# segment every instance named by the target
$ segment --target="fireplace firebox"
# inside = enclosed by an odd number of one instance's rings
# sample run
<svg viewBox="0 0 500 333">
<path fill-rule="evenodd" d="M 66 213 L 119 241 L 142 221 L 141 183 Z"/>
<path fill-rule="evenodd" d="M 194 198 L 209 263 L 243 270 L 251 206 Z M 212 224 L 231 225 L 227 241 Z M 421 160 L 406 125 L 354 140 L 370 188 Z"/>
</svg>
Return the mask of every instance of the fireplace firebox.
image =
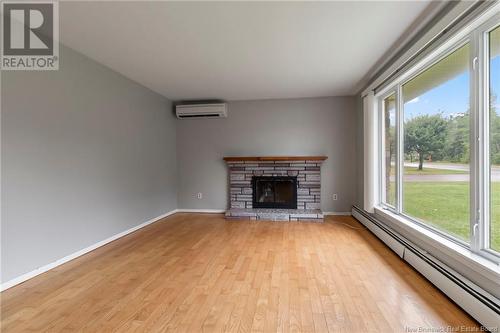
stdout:
<svg viewBox="0 0 500 333">
<path fill-rule="evenodd" d="M 297 177 L 254 176 L 252 177 L 253 197 L 253 208 L 268 208 L 291 209 L 297 209 Z"/>
</svg>

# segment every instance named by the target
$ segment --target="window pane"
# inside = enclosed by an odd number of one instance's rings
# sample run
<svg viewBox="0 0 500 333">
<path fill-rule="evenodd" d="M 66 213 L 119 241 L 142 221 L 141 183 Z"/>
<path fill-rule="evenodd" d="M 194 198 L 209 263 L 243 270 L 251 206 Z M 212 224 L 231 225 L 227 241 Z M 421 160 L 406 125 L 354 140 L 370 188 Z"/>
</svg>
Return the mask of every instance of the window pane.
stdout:
<svg viewBox="0 0 500 333">
<path fill-rule="evenodd" d="M 500 92 L 500 26 L 489 33 L 489 76 L 490 90 L 489 94 L 490 116 L 490 159 L 491 185 L 490 190 L 491 194 L 490 229 L 490 247 L 495 250 L 500 252 L 500 104 L 498 99 Z"/>
<path fill-rule="evenodd" d="M 426 224 L 465 241 L 469 241 L 470 212 L 469 197 L 469 49 L 468 43 L 427 69 L 403 86 L 404 120 L 404 155 L 403 192 L 403 212 L 408 215 Z"/>
<path fill-rule="evenodd" d="M 384 136 L 384 173 L 385 171 L 384 177 L 385 181 L 384 183 L 385 203 L 395 207 L 396 197 L 395 185 L 396 149 L 396 108 L 395 110 L 396 101 L 395 94 L 393 94 L 383 100 Z"/>
</svg>

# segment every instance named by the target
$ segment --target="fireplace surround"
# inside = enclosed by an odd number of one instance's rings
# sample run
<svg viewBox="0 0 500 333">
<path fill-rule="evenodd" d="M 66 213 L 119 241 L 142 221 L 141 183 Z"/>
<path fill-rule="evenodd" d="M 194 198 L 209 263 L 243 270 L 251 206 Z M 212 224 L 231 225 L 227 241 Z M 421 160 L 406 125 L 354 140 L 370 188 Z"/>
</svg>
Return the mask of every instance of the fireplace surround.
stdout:
<svg viewBox="0 0 500 333">
<path fill-rule="evenodd" d="M 229 198 L 230 208 L 226 213 L 226 217 L 232 219 L 241 219 L 287 221 L 295 221 L 308 220 L 318 222 L 323 222 L 323 214 L 320 208 L 321 204 L 321 165 L 327 156 L 279 156 L 277 157 L 225 157 L 229 172 Z"/>
</svg>

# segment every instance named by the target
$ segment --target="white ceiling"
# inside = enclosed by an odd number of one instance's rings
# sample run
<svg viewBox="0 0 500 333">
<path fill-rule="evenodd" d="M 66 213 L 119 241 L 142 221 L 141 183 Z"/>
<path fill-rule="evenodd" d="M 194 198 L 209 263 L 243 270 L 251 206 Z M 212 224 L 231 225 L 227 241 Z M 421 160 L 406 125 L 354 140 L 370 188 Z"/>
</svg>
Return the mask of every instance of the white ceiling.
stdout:
<svg viewBox="0 0 500 333">
<path fill-rule="evenodd" d="M 60 2 L 60 35 L 63 43 L 172 100 L 217 98 L 231 100 L 353 95 L 360 81 L 428 5 L 429 1 L 354 2 Z"/>
</svg>

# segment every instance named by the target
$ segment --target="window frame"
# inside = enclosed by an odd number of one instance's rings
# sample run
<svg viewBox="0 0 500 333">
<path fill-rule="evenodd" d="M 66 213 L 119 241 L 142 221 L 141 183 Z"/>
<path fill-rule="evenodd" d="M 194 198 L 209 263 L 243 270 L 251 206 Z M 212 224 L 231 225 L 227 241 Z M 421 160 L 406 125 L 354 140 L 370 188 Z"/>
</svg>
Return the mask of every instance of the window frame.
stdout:
<svg viewBox="0 0 500 333">
<path fill-rule="evenodd" d="M 404 213 L 404 193 L 403 189 L 404 163 L 404 106 L 402 90 L 403 85 L 414 79 L 434 65 L 468 43 L 470 43 L 470 39 L 467 36 L 446 47 L 433 57 L 421 63 L 418 69 L 404 79 L 394 85 L 389 85 L 387 91 L 385 88 L 382 93 L 374 95 L 379 101 L 381 106 L 383 105 L 383 99 L 389 96 L 396 91 L 396 120 L 397 152 L 396 157 L 397 161 L 396 186 L 396 206 L 392 210 L 390 205 L 383 203 L 384 208 L 387 208 L 408 220 L 445 238 L 461 246 L 468 248 L 469 243 L 412 216 Z M 380 107 L 379 118 L 382 118 L 383 107 Z M 469 186 L 471 186 L 472 178 L 470 175 Z M 472 216 L 472 205 L 471 207 L 470 219 Z M 381 173 L 382 181 L 385 174 Z M 381 191 L 383 191 L 383 186 L 381 182 Z M 384 132 L 382 127 L 380 133 Z M 472 120 L 470 126 L 472 130 Z M 383 136 L 379 138 L 383 141 Z M 470 81 L 472 81 L 472 72 Z M 381 126 L 383 123 L 383 118 L 381 122 Z M 472 50 L 469 55 L 472 55 Z M 472 114 L 469 118 L 472 119 Z"/>
<path fill-rule="evenodd" d="M 379 163 L 380 170 L 379 174 L 380 196 L 379 208 L 388 211 L 402 218 L 406 221 L 417 225 L 495 263 L 500 264 L 500 253 L 490 248 L 490 209 L 489 205 L 490 199 L 489 128 L 489 72 L 488 33 L 500 25 L 500 12 L 485 18 L 479 18 L 472 26 L 466 27 L 450 38 L 439 45 L 430 53 L 375 94 L 378 105 L 379 131 Z M 403 206 L 404 141 L 404 116 L 402 86 L 469 42 L 469 122 L 469 133 L 470 159 L 469 163 L 470 229 L 470 241 L 467 242 L 404 213 Z M 384 143 L 383 100 L 394 93 L 396 98 L 396 199 L 395 208 L 382 201 L 385 197 L 383 180 L 385 180 L 384 153 Z"/>
<path fill-rule="evenodd" d="M 483 111 L 478 119 L 479 128 L 478 132 L 478 149 L 480 158 L 478 162 L 479 170 L 479 179 L 478 196 L 480 197 L 482 210 L 479 211 L 479 217 L 477 222 L 478 238 L 473 250 L 483 256 L 500 264 L 500 252 L 491 248 L 491 237 L 490 233 L 491 227 L 491 181 L 490 148 L 490 97 L 489 93 L 490 89 L 489 46 L 489 33 L 497 28 L 500 28 L 500 12 L 497 15 L 486 21 L 478 27 L 474 33 L 478 48 L 477 53 L 478 62 L 476 94 L 478 94 L 477 101 L 478 108 Z"/>
<path fill-rule="evenodd" d="M 379 168 L 380 172 L 379 179 L 379 187 L 380 191 L 379 196 L 381 205 L 388 210 L 396 212 L 399 202 L 398 198 L 399 198 L 398 180 L 400 171 L 398 153 L 399 155 L 399 149 L 398 130 L 399 132 L 398 119 L 399 115 L 398 110 L 398 93 L 396 89 L 390 89 L 378 97 L 378 104 L 379 116 L 378 118 L 380 130 L 380 134 L 379 138 L 380 142 L 379 147 L 379 161 L 380 163 Z M 395 200 L 395 205 L 392 205 L 387 202 L 385 183 L 385 162 L 384 158 L 385 154 L 385 125 L 384 121 L 385 99 L 392 95 L 394 95 L 396 100 L 395 107 L 395 125 L 396 129 L 395 133 L 396 137 L 396 154 L 395 177 L 395 189 L 396 193 Z"/>
</svg>

